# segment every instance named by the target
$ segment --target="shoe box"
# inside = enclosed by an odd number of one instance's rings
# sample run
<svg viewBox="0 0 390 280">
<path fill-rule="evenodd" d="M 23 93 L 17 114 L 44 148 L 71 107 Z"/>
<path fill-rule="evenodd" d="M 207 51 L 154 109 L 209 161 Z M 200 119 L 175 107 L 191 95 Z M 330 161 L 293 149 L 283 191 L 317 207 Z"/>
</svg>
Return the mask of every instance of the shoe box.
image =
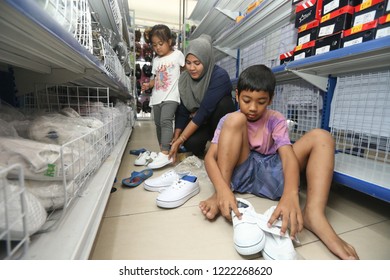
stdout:
<svg viewBox="0 0 390 280">
<path fill-rule="evenodd" d="M 318 38 L 326 36 L 337 33 L 344 30 L 351 28 L 351 24 L 354 11 L 354 6 L 345 6 L 321 17 L 318 34 Z"/>
<path fill-rule="evenodd" d="M 356 26 L 344 31 L 342 43 L 342 47 L 346 47 L 364 42 L 375 39 L 376 30 L 377 26 L 378 20 L 375 20 L 370 22 Z"/>
<path fill-rule="evenodd" d="M 352 21 L 352 27 L 355 26 L 369 22 L 379 18 L 380 17 L 385 14 L 385 4 L 384 0 L 368 0 L 355 7 L 355 10 Z"/>
<path fill-rule="evenodd" d="M 297 28 L 302 25 L 310 22 L 316 19 L 320 19 L 322 12 L 322 1 L 324 0 L 308 0 L 306 1 L 296 5 L 295 8 L 295 27 Z"/>
<path fill-rule="evenodd" d="M 323 0 L 322 16 L 323 16 L 341 8 L 345 6 L 352 6 L 354 7 L 362 3 L 362 0 Z"/>
<path fill-rule="evenodd" d="M 314 55 L 315 40 L 311 41 L 302 45 L 300 45 L 296 46 L 294 50 L 293 59 L 294 61 L 312 56 L 312 55 Z"/>
<path fill-rule="evenodd" d="M 280 58 L 280 65 L 284 65 L 283 64 L 294 60 L 294 50 L 281 54 L 279 58 Z"/>
<path fill-rule="evenodd" d="M 319 20 L 314 20 L 306 24 L 301 25 L 298 29 L 297 40 L 297 46 L 317 39 L 319 23 Z"/>
<path fill-rule="evenodd" d="M 342 41 L 343 33 L 341 30 L 340 32 L 333 34 L 320 38 L 315 41 L 314 54 L 315 55 L 316 55 L 329 52 L 340 48 L 341 46 Z"/>
<path fill-rule="evenodd" d="M 390 14 L 388 14 L 383 16 L 378 19 L 378 24 L 376 32 L 375 39 L 381 38 L 386 36 L 390 36 Z"/>
<path fill-rule="evenodd" d="M 385 14 L 389 14 L 390 12 L 390 0 L 386 0 L 385 3 L 385 11 L 384 9 Z"/>
</svg>

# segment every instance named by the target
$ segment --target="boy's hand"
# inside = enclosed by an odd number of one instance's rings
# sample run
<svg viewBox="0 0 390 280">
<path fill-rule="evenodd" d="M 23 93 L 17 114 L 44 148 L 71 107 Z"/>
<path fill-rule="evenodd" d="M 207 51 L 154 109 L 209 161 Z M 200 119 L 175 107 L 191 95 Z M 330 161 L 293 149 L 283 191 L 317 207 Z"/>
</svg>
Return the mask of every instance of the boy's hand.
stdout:
<svg viewBox="0 0 390 280">
<path fill-rule="evenodd" d="M 220 210 L 222 216 L 226 218 L 227 220 L 232 221 L 231 212 L 232 211 L 234 212 L 236 216 L 240 219 L 242 214 L 238 211 L 236 198 L 231 190 L 225 190 L 217 193 L 217 203 Z"/>
<path fill-rule="evenodd" d="M 297 233 L 303 229 L 303 219 L 301 210 L 299 206 L 299 200 L 298 195 L 283 195 L 280 201 L 268 222 L 268 226 L 271 227 L 274 222 L 279 219 L 282 219 L 282 223 L 281 234 L 284 235 L 287 230 L 289 224 L 290 226 L 290 235 L 291 239 L 294 239 Z"/>
</svg>

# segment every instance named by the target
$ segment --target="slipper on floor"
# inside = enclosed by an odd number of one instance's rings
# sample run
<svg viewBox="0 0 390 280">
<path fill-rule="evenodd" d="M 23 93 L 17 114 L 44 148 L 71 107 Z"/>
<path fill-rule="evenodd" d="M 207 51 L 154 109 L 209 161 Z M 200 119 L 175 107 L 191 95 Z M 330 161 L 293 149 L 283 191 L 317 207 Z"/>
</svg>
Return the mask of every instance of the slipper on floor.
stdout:
<svg viewBox="0 0 390 280">
<path fill-rule="evenodd" d="M 138 156 L 140 154 L 146 152 L 144 151 L 148 151 L 144 148 L 140 148 L 142 149 L 134 150 L 130 150 L 130 154 L 137 155 Z"/>
<path fill-rule="evenodd" d="M 128 187 L 132 187 L 130 188 L 136 187 L 141 184 L 145 180 L 153 175 L 153 173 L 152 169 L 144 169 L 146 170 L 138 171 L 134 171 L 131 173 L 131 177 L 123 179 L 122 182 L 122 184 Z"/>
</svg>

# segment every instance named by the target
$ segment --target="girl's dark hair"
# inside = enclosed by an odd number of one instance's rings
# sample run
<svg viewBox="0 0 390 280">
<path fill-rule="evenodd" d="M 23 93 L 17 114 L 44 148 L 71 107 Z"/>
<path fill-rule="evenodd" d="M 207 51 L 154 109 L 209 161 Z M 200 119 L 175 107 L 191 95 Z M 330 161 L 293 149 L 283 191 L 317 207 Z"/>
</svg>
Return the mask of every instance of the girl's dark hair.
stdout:
<svg viewBox="0 0 390 280">
<path fill-rule="evenodd" d="M 165 25 L 161 24 L 160 24 L 153 26 L 149 34 L 150 41 L 151 39 L 152 41 L 152 37 L 155 36 L 159 38 L 161 40 L 165 42 L 169 42 L 167 41 L 171 40 L 171 47 L 172 47 L 176 45 L 176 39 L 173 35 L 169 27 Z"/>
<path fill-rule="evenodd" d="M 274 98 L 273 97 L 276 83 L 275 77 L 271 69 L 264 65 L 254 65 L 247 68 L 240 74 L 237 85 L 237 91 L 239 96 L 242 90 L 251 91 L 264 91 L 269 93 L 270 99 Z"/>
</svg>

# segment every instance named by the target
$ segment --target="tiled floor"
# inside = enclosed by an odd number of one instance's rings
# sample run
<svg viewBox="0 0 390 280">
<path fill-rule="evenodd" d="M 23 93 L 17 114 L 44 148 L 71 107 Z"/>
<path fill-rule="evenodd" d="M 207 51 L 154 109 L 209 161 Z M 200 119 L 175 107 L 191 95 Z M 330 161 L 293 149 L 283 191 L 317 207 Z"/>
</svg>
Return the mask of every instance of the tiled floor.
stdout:
<svg viewBox="0 0 390 280">
<path fill-rule="evenodd" d="M 140 260 L 160 259 L 165 260 L 224 260 L 245 259 L 235 251 L 232 241 L 233 232 L 231 224 L 221 217 L 212 222 L 205 219 L 198 208 L 199 202 L 209 197 L 213 191 L 212 186 L 206 177 L 200 176 L 201 192 L 179 208 L 169 210 L 158 208 L 155 202 L 158 193 L 145 191 L 142 185 L 132 189 L 122 187 L 120 182 L 122 178 L 128 177 L 132 171 L 144 169 L 133 165 L 136 156 L 128 154 L 131 149 L 145 148 L 157 151 L 158 147 L 153 121 L 137 121 L 125 151 L 117 177 L 118 182 L 114 185 L 118 190 L 111 194 L 94 246 L 89 259 Z M 390 260 L 390 204 L 362 194 L 346 187 L 334 185 L 332 189 L 328 203 L 327 214 L 331 223 L 338 234 L 348 242 L 354 245 L 361 259 L 370 260 Z M 301 243 L 296 249 L 302 259 L 329 260 L 337 259 L 311 232 L 304 230 L 298 235 Z M 276 202 L 260 198 L 250 195 L 244 195 L 253 205 L 258 213 L 262 213 Z M 155 177 L 169 169 L 167 167 L 160 170 L 155 170 Z M 261 254 L 250 257 L 254 259 L 261 259 Z M 305 190 L 300 194 L 304 203 Z"/>
</svg>

